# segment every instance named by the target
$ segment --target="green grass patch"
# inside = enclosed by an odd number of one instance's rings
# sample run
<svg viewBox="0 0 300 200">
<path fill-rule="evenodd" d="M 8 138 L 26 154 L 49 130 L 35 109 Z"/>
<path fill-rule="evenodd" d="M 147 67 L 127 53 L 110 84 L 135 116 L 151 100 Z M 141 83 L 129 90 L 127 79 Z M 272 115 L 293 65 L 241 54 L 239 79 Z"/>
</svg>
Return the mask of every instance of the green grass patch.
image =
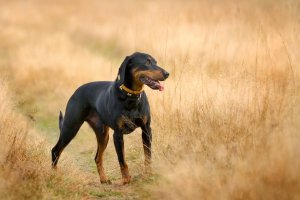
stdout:
<svg viewBox="0 0 300 200">
<path fill-rule="evenodd" d="M 102 191 L 104 192 L 100 191 L 92 191 L 91 190 L 90 195 L 102 198 L 107 197 L 121 197 L 122 195 L 122 193 L 117 191 Z"/>
</svg>

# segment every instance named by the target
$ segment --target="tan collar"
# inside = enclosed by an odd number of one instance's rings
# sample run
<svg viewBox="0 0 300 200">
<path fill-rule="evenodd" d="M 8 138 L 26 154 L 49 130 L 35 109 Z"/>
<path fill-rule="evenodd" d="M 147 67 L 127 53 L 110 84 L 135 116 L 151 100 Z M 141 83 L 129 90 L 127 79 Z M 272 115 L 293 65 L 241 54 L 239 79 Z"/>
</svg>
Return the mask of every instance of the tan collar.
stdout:
<svg viewBox="0 0 300 200">
<path fill-rule="evenodd" d="M 140 90 L 134 91 L 136 90 L 132 90 L 128 88 L 123 84 L 119 87 L 122 91 L 123 90 L 127 92 L 129 96 L 134 95 L 138 95 L 142 93 L 143 92 L 143 88 Z M 130 94 L 132 95 L 129 95 Z"/>
</svg>

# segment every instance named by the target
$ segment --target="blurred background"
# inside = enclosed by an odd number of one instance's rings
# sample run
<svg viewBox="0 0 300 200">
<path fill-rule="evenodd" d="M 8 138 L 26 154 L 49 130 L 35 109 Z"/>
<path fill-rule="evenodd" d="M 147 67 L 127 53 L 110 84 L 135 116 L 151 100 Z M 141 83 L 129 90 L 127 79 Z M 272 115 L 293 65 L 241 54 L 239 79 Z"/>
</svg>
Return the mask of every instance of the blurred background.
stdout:
<svg viewBox="0 0 300 200">
<path fill-rule="evenodd" d="M 91 0 L 87 1 L 47 0 L 0 0 L 0 112 L 1 157 L 0 194 L 5 199 L 163 199 L 300 199 L 300 157 L 299 153 L 300 137 L 299 131 L 300 109 L 299 82 L 300 64 L 300 2 L 296 0 L 215 0 L 163 1 L 113 0 L 109 1 Z M 153 56 L 171 75 L 164 83 L 165 90 L 160 92 L 145 88 L 151 105 L 153 133 L 153 174 L 144 174 L 141 135 L 139 130 L 125 137 L 125 151 L 133 181 L 129 186 L 121 186 L 121 176 L 113 144 L 111 139 L 105 153 L 104 163 L 107 175 L 113 181 L 113 185 L 101 185 L 94 161 L 96 142 L 94 134 L 86 124 L 62 154 L 58 170 L 53 171 L 50 166 L 50 149 L 58 141 L 58 114 L 60 110 L 64 111 L 68 99 L 79 86 L 88 82 L 102 80 L 115 80 L 120 65 L 126 56 L 137 51 L 145 52 Z"/>
</svg>

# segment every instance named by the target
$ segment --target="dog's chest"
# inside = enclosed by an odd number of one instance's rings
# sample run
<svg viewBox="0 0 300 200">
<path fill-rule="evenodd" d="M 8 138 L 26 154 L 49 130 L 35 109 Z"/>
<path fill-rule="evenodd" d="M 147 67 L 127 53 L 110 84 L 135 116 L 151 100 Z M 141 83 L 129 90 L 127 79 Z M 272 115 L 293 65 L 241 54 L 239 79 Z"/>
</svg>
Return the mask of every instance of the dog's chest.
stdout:
<svg viewBox="0 0 300 200">
<path fill-rule="evenodd" d="M 131 110 L 136 108 L 139 107 L 140 103 L 141 105 L 141 99 L 139 98 L 127 98 L 124 102 L 124 106 L 127 110 Z"/>
<path fill-rule="evenodd" d="M 137 128 L 146 123 L 147 118 L 145 114 L 138 112 L 130 111 L 132 112 L 124 112 L 118 117 L 117 122 L 118 127 L 121 131 L 124 134 L 128 134 L 132 132 Z"/>
</svg>

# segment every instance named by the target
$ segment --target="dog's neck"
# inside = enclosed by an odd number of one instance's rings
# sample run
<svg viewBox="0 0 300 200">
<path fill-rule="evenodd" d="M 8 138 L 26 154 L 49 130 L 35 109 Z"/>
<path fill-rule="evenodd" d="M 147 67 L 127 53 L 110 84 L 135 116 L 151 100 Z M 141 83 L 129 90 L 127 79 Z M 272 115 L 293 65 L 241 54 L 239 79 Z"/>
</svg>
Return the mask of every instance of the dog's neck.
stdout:
<svg viewBox="0 0 300 200">
<path fill-rule="evenodd" d="M 127 88 L 132 91 L 138 92 L 143 90 L 143 86 L 144 84 L 140 82 L 140 81 L 136 79 L 134 75 L 130 72 L 128 72 L 127 74 L 126 72 L 125 79 L 123 85 Z"/>
<path fill-rule="evenodd" d="M 141 95 L 141 94 L 143 91 L 143 84 L 136 81 L 135 82 L 134 76 L 132 76 L 129 74 L 127 74 L 126 78 L 125 78 L 123 83 L 120 84 L 122 85 L 118 85 L 118 87 L 122 92 L 125 96 L 123 97 L 128 97 L 133 98 L 140 99 Z"/>
</svg>

